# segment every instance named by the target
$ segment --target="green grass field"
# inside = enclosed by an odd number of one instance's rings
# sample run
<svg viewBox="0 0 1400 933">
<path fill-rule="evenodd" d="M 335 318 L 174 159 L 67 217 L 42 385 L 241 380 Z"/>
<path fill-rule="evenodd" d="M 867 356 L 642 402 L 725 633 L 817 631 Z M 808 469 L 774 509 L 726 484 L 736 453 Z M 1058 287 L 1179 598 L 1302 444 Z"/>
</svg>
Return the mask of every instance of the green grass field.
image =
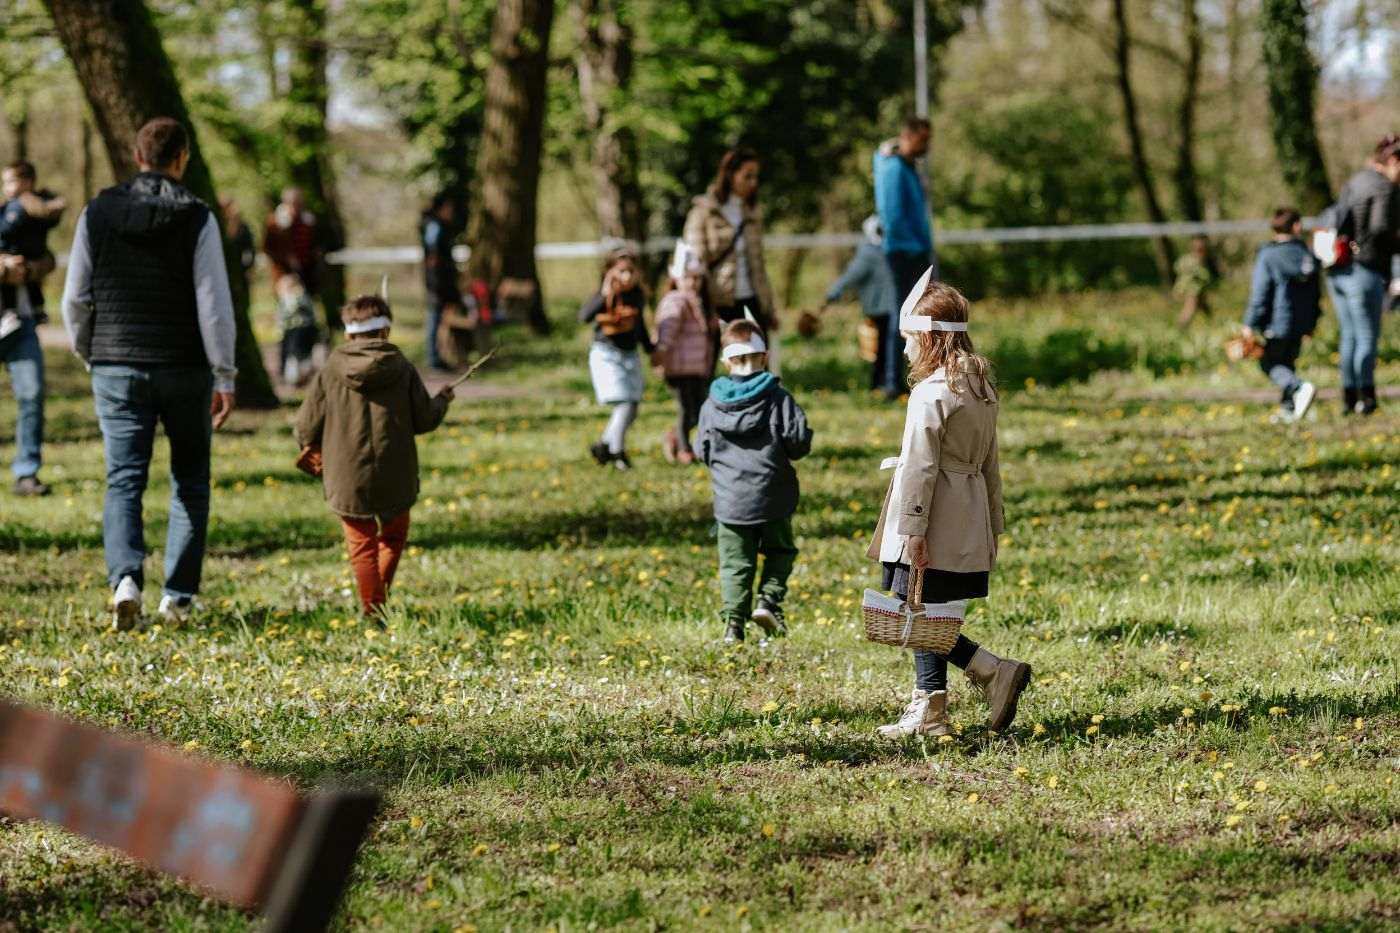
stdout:
<svg viewBox="0 0 1400 933">
<path fill-rule="evenodd" d="M 335 775 L 371 777 L 388 792 L 342 914 L 346 928 L 422 930 L 635 929 L 1382 929 L 1400 923 L 1400 586 L 1395 570 L 1399 441 L 1393 403 L 1375 418 L 1342 420 L 1330 398 L 1304 426 L 1270 427 L 1271 394 L 1258 371 L 1220 365 L 1223 321 L 1182 338 L 1159 296 L 1128 294 L 977 307 L 974 336 L 1000 363 L 1005 389 L 1001 436 L 1009 524 L 991 598 L 974 605 L 970 637 L 1035 665 L 1033 682 L 1010 734 L 990 736 L 961 675 L 952 679 L 952 741 L 883 743 L 872 732 L 899 712 L 912 680 L 908 655 L 860 641 L 859 593 L 879 577 L 862 555 L 884 490 L 878 460 L 897 451 L 903 411 L 866 397 L 846 315 L 813 342 L 787 338 L 786 380 L 808 411 L 817 442 L 805 463 L 790 640 L 722 648 L 705 473 L 663 463 L 658 441 L 672 408 L 654 383 L 632 442 L 639 469 L 627 476 L 595 467 L 584 449 L 604 420 L 586 388 L 585 337 L 569 324 L 551 341 L 507 331 L 504 359 L 421 445 L 424 488 L 386 631 L 358 623 L 336 526 L 315 485 L 292 469 L 291 412 L 239 413 L 216 442 L 214 518 L 201 619 L 185 629 L 105 630 L 100 441 L 81 369 L 54 352 L 46 501 L 3 500 L 0 516 L 0 692 L 101 725 L 124 728 L 309 785 Z M 246 929 L 252 919 L 60 831 L 0 820 L 0 929 Z M 168 489 L 162 449 L 148 499 L 148 605 L 154 605 Z M 1335 388 L 1328 329 L 1306 355 L 1307 373 Z M 1387 343 L 1382 383 L 1395 383 L 1397 344 Z M 13 431 L 8 394 L 0 405 L 0 437 Z"/>
</svg>

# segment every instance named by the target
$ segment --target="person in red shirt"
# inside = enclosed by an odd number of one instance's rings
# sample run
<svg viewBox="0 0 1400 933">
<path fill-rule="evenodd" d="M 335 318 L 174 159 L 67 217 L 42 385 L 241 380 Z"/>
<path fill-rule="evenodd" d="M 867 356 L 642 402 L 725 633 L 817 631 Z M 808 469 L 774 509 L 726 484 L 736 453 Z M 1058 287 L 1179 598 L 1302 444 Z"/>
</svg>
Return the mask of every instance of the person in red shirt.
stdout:
<svg viewBox="0 0 1400 933">
<path fill-rule="evenodd" d="M 300 188 L 290 187 L 283 190 L 280 202 L 267 219 L 263 240 L 262 250 L 271 264 L 271 277 L 274 284 L 288 274 L 297 276 L 312 299 L 319 302 L 321 287 L 321 267 L 323 259 L 317 217 L 306 208 L 304 196 Z"/>
</svg>

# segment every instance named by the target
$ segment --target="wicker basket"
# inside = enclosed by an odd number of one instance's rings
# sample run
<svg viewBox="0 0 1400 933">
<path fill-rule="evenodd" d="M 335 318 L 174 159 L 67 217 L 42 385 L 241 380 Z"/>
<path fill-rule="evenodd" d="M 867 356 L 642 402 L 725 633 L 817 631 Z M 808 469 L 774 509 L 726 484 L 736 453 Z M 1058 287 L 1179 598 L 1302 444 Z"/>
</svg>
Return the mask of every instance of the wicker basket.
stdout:
<svg viewBox="0 0 1400 933">
<path fill-rule="evenodd" d="M 947 654 L 956 643 L 963 621 L 963 608 L 942 603 L 926 606 L 922 603 L 923 571 L 916 569 L 911 572 L 912 579 L 908 601 L 900 601 L 873 590 L 866 589 L 861 603 L 866 640 L 898 647 Z"/>
<path fill-rule="evenodd" d="M 869 319 L 862 317 L 857 327 L 857 346 L 859 358 L 868 363 L 874 363 L 878 358 L 880 335 L 878 327 Z"/>
</svg>

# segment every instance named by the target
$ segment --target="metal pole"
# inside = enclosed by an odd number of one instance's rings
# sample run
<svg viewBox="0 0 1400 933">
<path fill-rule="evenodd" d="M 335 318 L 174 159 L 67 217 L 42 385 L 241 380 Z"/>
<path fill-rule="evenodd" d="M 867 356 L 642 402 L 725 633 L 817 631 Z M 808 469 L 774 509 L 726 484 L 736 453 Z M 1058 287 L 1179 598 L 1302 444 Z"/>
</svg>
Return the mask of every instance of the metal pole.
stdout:
<svg viewBox="0 0 1400 933">
<path fill-rule="evenodd" d="M 915 57 L 915 108 L 917 117 L 929 118 L 929 94 L 927 20 L 927 0 L 913 0 Z M 927 154 L 919 159 L 919 172 L 925 182 L 925 191 L 928 197 L 930 231 L 933 231 L 933 216 L 931 200 L 931 177 L 929 169 L 929 159 Z M 930 152 L 932 143 L 932 137 L 930 133 Z M 936 268 L 937 262 L 935 257 L 934 262 Z"/>
<path fill-rule="evenodd" d="M 927 50 L 927 0 L 913 0 L 914 7 L 915 83 L 915 107 L 917 116 L 926 118 L 928 114 L 928 73 Z"/>
</svg>

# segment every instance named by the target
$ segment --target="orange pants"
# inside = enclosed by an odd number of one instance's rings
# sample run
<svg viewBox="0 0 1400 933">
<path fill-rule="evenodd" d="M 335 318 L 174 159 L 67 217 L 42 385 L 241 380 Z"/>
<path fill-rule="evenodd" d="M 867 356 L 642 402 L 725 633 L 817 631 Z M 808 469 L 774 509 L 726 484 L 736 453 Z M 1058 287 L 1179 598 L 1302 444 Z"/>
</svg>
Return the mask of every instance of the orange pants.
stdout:
<svg viewBox="0 0 1400 933">
<path fill-rule="evenodd" d="M 353 572 L 365 614 L 374 614 L 384 605 L 407 540 L 411 513 L 405 511 L 387 520 L 342 517 L 343 528 Z"/>
</svg>

